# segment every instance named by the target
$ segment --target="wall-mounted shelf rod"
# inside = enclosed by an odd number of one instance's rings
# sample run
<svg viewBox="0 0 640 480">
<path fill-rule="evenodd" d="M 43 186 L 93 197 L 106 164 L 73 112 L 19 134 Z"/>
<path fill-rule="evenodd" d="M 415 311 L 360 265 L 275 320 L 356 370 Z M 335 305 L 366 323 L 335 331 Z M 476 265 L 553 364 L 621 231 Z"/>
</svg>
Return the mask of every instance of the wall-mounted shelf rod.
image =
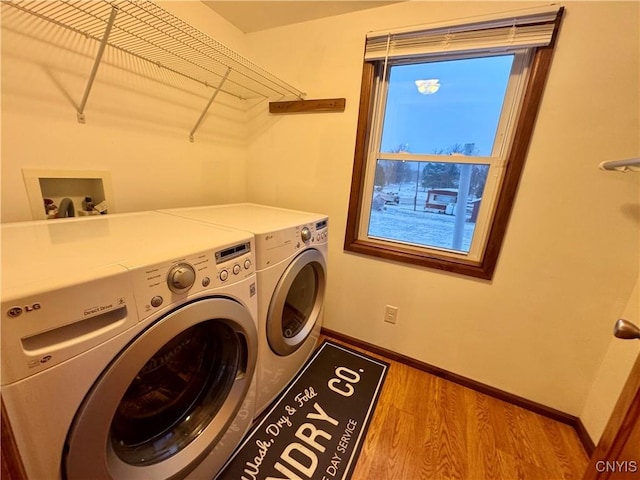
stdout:
<svg viewBox="0 0 640 480">
<path fill-rule="evenodd" d="M 632 159 L 623 160 L 615 161 L 604 161 L 599 164 L 599 168 L 603 170 L 609 170 L 625 172 L 630 171 L 640 171 L 640 158 L 636 158 Z"/>
<path fill-rule="evenodd" d="M 231 70 L 229 67 L 208 102 L 189 135 L 190 142 L 194 142 L 194 138 L 193 136 L 196 131 L 199 127 L 206 114 L 221 88 L 228 76 Z"/>
<path fill-rule="evenodd" d="M 85 117 L 84 110 L 99 67 L 115 20 L 117 12 L 117 7 L 113 6 L 110 13 L 102 40 L 101 40 L 99 49 L 91 72 L 86 86 L 85 91 L 77 111 L 77 118 L 79 123 L 85 123 Z"/>
</svg>

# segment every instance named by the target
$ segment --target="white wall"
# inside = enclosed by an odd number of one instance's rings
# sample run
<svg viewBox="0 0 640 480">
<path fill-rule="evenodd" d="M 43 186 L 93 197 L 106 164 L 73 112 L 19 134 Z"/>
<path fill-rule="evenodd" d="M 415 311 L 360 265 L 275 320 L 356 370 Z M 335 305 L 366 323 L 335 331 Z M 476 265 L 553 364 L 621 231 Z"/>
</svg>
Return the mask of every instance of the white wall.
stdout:
<svg viewBox="0 0 640 480">
<path fill-rule="evenodd" d="M 598 171 L 600 161 L 628 158 L 639 155 L 639 4 L 632 2 L 568 2 L 553 64 L 517 198 L 493 281 L 486 281 L 345 253 L 343 247 L 355 139 L 363 46 L 366 31 L 438 21 L 528 6 L 493 2 L 408 2 L 250 34 L 250 46 L 259 62 L 308 93 L 307 98 L 346 97 L 346 112 L 283 116 L 255 116 L 249 145 L 248 192 L 250 200 L 329 214 L 331 227 L 329 284 L 325 315 L 325 326 L 574 415 L 580 415 L 610 341 L 612 324 L 622 313 L 632 294 L 639 268 L 640 176 Z M 394 327 L 382 321 L 385 304 L 399 307 L 399 321 Z"/>
<path fill-rule="evenodd" d="M 78 124 L 74 105 L 80 104 L 97 46 L 78 39 L 64 43 L 67 49 L 55 48 L 3 29 L 2 36 L 2 222 L 30 220 L 31 216 L 22 174 L 22 168 L 68 170 L 105 170 L 111 173 L 114 194 L 112 211 L 122 212 L 243 200 L 246 195 L 246 103 L 220 94 L 196 135 L 194 144 L 189 142 L 188 136 L 205 106 L 213 90 L 202 88 L 194 91 L 196 95 L 133 75 L 110 64 L 138 70 L 143 65 L 109 53 L 101 65 L 86 106 L 86 125 Z M 161 2 L 167 10 L 241 53 L 246 51 L 245 35 L 200 2 Z M 191 90 L 186 81 L 177 85 Z M 25 28 L 27 34 L 35 33 Z"/>
</svg>

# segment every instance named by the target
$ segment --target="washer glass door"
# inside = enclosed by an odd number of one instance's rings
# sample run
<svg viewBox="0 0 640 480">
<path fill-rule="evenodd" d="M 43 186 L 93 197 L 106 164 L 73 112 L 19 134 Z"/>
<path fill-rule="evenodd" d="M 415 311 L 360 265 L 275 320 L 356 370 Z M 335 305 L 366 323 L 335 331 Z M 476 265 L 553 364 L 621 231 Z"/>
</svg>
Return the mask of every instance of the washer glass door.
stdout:
<svg viewBox="0 0 640 480">
<path fill-rule="evenodd" d="M 247 395 L 255 369 L 257 345 L 255 322 L 249 311 L 236 301 L 221 296 L 197 300 L 180 307 L 159 320 L 135 338 L 107 367 L 85 398 L 68 433 L 64 470 L 68 480 L 84 479 L 151 480 L 184 477 L 202 461 L 229 428 Z M 234 445 L 221 446 L 231 453 Z"/>
<path fill-rule="evenodd" d="M 169 341 L 143 366 L 129 386 L 118 406 L 111 424 L 110 439 L 113 450 L 119 458 L 131 465 L 149 465 L 165 460 L 192 442 L 217 413 L 229 392 L 242 363 L 242 349 L 237 338 L 230 326 L 220 322 L 208 321 L 194 325 Z"/>
<path fill-rule="evenodd" d="M 321 253 L 315 249 L 310 249 L 304 251 L 294 259 L 286 269 L 274 291 L 267 315 L 266 325 L 268 342 L 272 350 L 279 355 L 284 356 L 295 352 L 304 342 L 311 332 L 321 312 L 326 284 L 326 264 Z"/>
</svg>

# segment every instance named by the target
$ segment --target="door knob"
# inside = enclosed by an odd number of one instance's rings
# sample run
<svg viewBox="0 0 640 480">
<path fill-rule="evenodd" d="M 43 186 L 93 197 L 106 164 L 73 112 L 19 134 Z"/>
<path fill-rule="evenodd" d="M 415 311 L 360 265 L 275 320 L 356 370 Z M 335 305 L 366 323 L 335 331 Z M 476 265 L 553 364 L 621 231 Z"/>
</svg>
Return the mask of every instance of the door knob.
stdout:
<svg viewBox="0 0 640 480">
<path fill-rule="evenodd" d="M 616 323 L 614 329 L 614 335 L 619 338 L 624 339 L 640 339 L 640 329 L 634 324 L 624 319 L 619 319 Z"/>
</svg>

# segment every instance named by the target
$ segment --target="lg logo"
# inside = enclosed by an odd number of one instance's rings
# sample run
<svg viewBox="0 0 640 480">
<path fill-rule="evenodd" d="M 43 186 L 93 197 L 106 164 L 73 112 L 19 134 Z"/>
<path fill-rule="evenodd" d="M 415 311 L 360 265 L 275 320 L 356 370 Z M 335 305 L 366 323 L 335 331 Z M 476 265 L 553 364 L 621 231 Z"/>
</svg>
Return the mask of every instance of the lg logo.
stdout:
<svg viewBox="0 0 640 480">
<path fill-rule="evenodd" d="M 14 318 L 18 317 L 23 313 L 28 313 L 37 310 L 41 309 L 41 304 L 36 302 L 30 305 L 26 305 L 23 307 L 15 306 L 11 308 L 7 311 L 8 316 Z"/>
</svg>

